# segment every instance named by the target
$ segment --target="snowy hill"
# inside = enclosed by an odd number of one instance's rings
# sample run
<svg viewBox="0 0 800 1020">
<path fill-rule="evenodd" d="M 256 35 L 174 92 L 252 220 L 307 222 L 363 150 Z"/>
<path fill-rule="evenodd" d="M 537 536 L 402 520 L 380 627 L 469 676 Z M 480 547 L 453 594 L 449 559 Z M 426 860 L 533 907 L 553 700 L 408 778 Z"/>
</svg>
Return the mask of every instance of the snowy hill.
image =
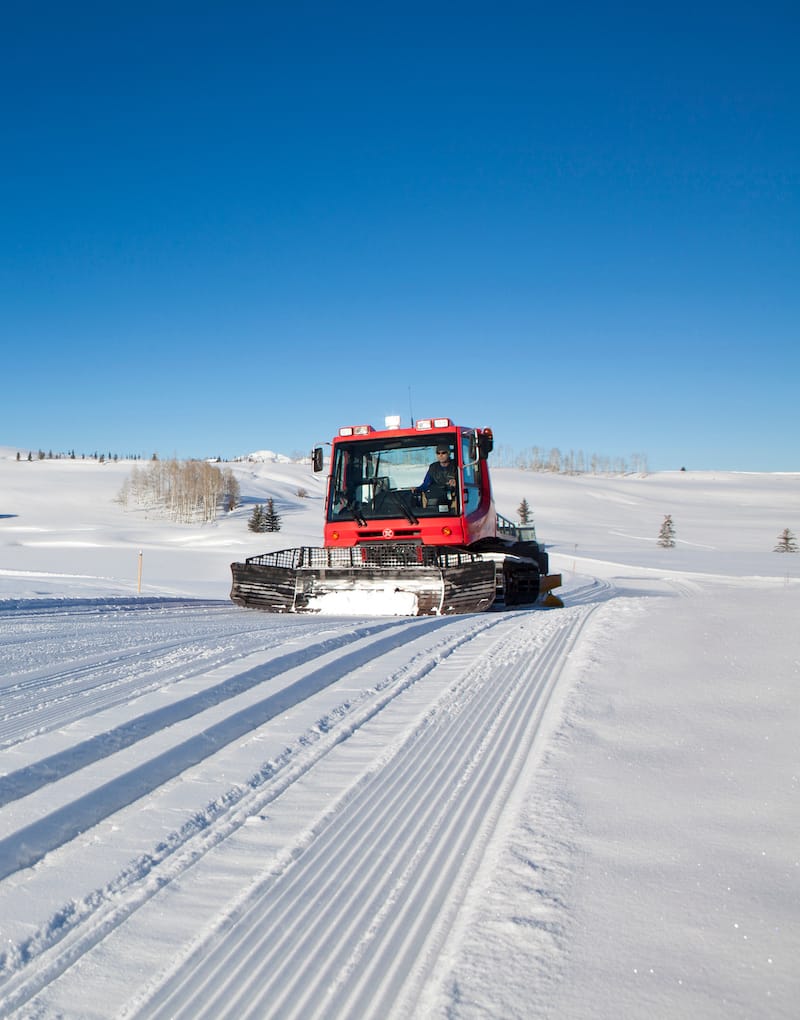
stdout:
<svg viewBox="0 0 800 1020">
<path fill-rule="evenodd" d="M 266 450 L 252 452 L 236 460 L 260 463 L 292 463 L 291 458 L 285 455 Z"/>
<path fill-rule="evenodd" d="M 321 542 L 324 481 L 305 465 L 267 459 L 230 464 L 241 484 L 242 505 L 209 525 L 177 524 L 117 501 L 132 464 L 61 460 L 21 461 L 10 450 L 0 464 L 0 1016 L 29 1017 L 421 1017 L 696 1018 L 795 1017 L 800 936 L 800 875 L 796 855 L 800 556 L 771 551 L 785 527 L 800 536 L 800 476 L 676 472 L 637 477 L 567 477 L 501 469 L 492 473 L 498 509 L 510 517 L 524 497 L 563 580 L 563 610 L 528 609 L 437 619 L 282 617 L 240 609 L 229 602 L 230 562 L 268 549 Z M 284 523 L 278 534 L 254 535 L 246 527 L 251 506 L 272 496 Z M 664 515 L 675 521 L 676 548 L 657 546 Z"/>
<path fill-rule="evenodd" d="M 170 523 L 142 510 L 124 509 L 116 500 L 133 463 L 68 460 L 16 461 L 16 450 L 0 458 L 0 543 L 0 595 L 131 593 L 136 580 L 139 550 L 144 554 L 143 592 L 227 598 L 230 561 L 278 548 L 321 544 L 325 478 L 306 463 L 292 463 L 286 458 L 252 460 L 228 465 L 240 480 L 242 503 L 236 510 L 205 526 Z M 717 575 L 780 576 L 793 565 L 772 553 L 778 535 L 787 526 L 799 535 L 800 475 L 672 472 L 638 476 L 564 476 L 499 468 L 492 473 L 497 509 L 511 519 L 524 497 L 532 509 L 540 540 L 549 547 L 554 568 L 565 573 L 574 571 L 606 572 L 606 564 L 629 564 L 657 572 L 676 571 Z M 245 525 L 253 504 L 272 497 L 282 518 L 281 532 L 254 536 Z M 656 543 L 664 515 L 671 514 L 676 526 L 676 548 L 664 551 Z"/>
</svg>

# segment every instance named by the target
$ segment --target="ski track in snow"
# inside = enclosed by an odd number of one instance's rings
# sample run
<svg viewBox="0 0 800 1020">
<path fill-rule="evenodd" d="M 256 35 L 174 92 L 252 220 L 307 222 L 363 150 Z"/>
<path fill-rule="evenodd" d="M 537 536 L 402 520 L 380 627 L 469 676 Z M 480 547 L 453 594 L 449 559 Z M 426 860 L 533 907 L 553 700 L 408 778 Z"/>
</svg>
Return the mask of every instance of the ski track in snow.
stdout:
<svg viewBox="0 0 800 1020">
<path fill-rule="evenodd" d="M 611 585 L 593 580 L 572 594 L 570 608 L 553 614 L 535 610 L 418 620 L 273 617 L 222 605 L 74 606 L 75 636 L 45 670 L 41 651 L 19 644 L 12 654 L 31 658 L 1 690 L 0 745 L 9 764 L 0 779 L 0 877 L 12 878 L 11 892 L 35 897 L 36 881 L 46 881 L 48 855 L 73 858 L 82 876 L 55 917 L 41 918 L 0 955 L 0 1015 L 48 1016 L 133 1015 L 144 1017 L 409 1016 L 532 746 L 563 664 L 593 606 L 613 595 Z M 147 989 L 113 988 L 114 953 L 129 955 L 138 934 L 150 955 Z M 91 877 L 91 842 L 108 840 L 111 829 L 129 834 L 118 873 Z M 36 640 L 64 643 L 63 607 L 49 610 L 36 607 Z M 80 992 L 101 969 L 107 986 L 104 1013 L 76 1012 Z M 177 947 L 167 917 L 203 905 L 192 941 Z M 37 735 L 58 729 L 63 747 L 55 752 L 37 758 Z M 23 608 L 0 616 L 0 630 L 26 628 Z M 182 815 L 172 832 L 163 831 L 164 805 Z M 255 867 L 242 874 L 242 846 L 248 847 Z"/>
</svg>

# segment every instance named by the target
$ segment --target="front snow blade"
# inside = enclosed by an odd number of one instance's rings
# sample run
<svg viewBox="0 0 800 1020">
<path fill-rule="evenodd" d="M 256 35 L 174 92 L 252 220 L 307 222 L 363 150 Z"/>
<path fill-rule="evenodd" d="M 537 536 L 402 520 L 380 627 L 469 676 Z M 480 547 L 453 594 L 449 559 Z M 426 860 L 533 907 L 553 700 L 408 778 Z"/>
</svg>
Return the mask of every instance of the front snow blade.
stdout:
<svg viewBox="0 0 800 1020">
<path fill-rule="evenodd" d="M 378 615 L 401 616 L 448 615 L 484 611 L 490 607 L 495 597 L 495 565 L 471 553 L 453 552 L 427 547 L 402 548 L 376 545 L 339 549 L 301 547 L 253 557 L 242 563 L 231 563 L 233 579 L 231 599 L 241 605 L 273 612 L 316 612 L 334 615 Z"/>
</svg>

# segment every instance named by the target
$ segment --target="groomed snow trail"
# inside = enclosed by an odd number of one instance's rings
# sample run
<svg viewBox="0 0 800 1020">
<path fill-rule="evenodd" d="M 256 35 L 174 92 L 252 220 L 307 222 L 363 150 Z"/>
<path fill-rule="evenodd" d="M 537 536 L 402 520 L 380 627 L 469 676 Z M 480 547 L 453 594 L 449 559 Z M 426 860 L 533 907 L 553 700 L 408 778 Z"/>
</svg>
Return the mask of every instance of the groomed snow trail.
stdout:
<svg viewBox="0 0 800 1020">
<path fill-rule="evenodd" d="M 218 606 L 116 610 L 114 650 L 89 651 L 97 636 L 90 623 L 61 663 L 29 662 L 3 690 L 5 707 L 0 736 L 16 761 L 0 778 L 0 912 L 34 900 L 54 855 L 62 873 L 73 860 L 76 874 L 57 917 L 30 919 L 0 959 L 0 1015 L 86 1017 L 378 1017 L 411 1015 L 516 783 L 531 781 L 531 765 L 546 741 L 546 710 L 565 661 L 591 611 L 589 604 L 554 613 L 526 611 L 426 620 L 364 620 L 277 618 Z M 33 698 L 43 707 L 44 731 L 60 726 L 57 751 L 36 726 Z M 136 686 L 130 663 L 139 660 L 144 680 Z M 149 650 L 140 631 L 149 616 Z"/>
</svg>

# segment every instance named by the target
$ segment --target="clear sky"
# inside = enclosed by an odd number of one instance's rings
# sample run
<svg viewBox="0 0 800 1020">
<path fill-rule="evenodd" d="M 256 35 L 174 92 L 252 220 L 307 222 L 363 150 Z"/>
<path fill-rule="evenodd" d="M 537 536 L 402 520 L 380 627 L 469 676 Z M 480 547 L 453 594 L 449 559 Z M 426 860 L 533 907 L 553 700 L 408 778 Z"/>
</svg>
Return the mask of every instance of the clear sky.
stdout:
<svg viewBox="0 0 800 1020">
<path fill-rule="evenodd" d="M 519 452 L 533 446 L 621 457 L 644 452 L 651 469 L 800 470 L 800 7 L 791 2 L 662 4 L 426 3 L 119 2 L 12 2 L 0 10 L 0 351 L 0 446 L 189 456 L 236 455 L 263 448 L 291 454 L 329 438 L 340 424 L 382 421 L 385 414 L 448 415 L 461 423 L 494 427 L 497 443 Z"/>
</svg>

